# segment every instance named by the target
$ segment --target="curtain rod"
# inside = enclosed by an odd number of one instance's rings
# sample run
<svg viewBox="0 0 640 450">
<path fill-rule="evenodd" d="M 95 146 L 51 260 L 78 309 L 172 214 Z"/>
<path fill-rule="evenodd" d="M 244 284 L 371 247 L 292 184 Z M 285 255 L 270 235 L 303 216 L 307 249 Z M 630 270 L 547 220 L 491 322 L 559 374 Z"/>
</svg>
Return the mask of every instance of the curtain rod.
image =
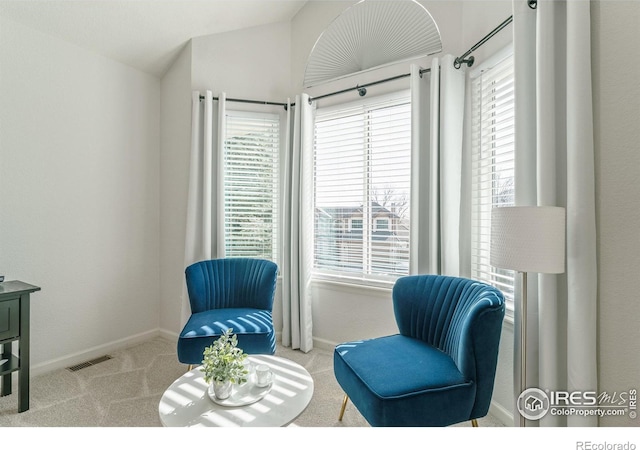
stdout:
<svg viewBox="0 0 640 450">
<path fill-rule="evenodd" d="M 283 106 L 287 110 L 287 103 L 276 102 L 264 101 L 244 99 L 231 98 L 227 98 L 226 101 L 254 104 L 264 105 Z M 199 99 L 202 100 L 206 97 L 200 94 Z M 213 100 L 217 101 L 220 99 L 217 97 L 212 97 Z"/>
<path fill-rule="evenodd" d="M 341 94 L 355 90 L 358 90 L 359 95 L 362 96 L 366 95 L 366 87 L 368 87 L 408 77 L 412 74 L 406 73 L 392 77 L 368 83 L 330 93 L 321 95 L 316 97 L 309 97 L 309 103 L 315 100 L 319 100 L 325 98 L 336 95 Z M 432 71 L 428 68 L 426 69 L 422 69 L 419 71 L 420 77 L 424 73 Z"/>
<path fill-rule="evenodd" d="M 468 67 L 472 66 L 475 60 L 476 59 L 472 56 L 467 59 L 470 54 L 476 50 L 494 36 L 500 31 L 513 21 L 513 15 L 508 18 L 492 31 L 488 34 L 481 40 L 472 47 L 460 57 L 455 58 L 454 63 L 454 68 L 459 69 L 461 65 L 466 63 Z M 530 8 L 531 6 L 533 9 L 532 2 L 529 2 Z"/>
<path fill-rule="evenodd" d="M 513 16 L 511 16 L 502 23 L 460 57 L 455 58 L 454 63 L 454 68 L 459 69 L 464 62 L 470 67 L 473 65 L 475 58 L 472 56 L 466 60 L 468 56 L 513 21 Z M 366 88 L 372 86 L 408 77 L 412 74 L 409 73 L 403 74 L 353 87 L 314 97 L 309 97 L 309 103 L 315 100 L 318 100 L 352 91 L 357 90 L 360 96 L 365 96 L 367 92 Z M 231 98 L 226 98 L 227 101 L 262 105 L 283 106 L 287 111 L 289 103 L 264 101 Z M 533 10 L 537 5 L 535 0 L 528 0 L 529 5 Z M 424 73 L 431 72 L 430 68 L 419 70 L 420 77 Z M 206 97 L 199 95 L 200 101 Z M 219 97 L 213 97 L 213 100 L 219 100 Z M 296 103 L 291 103 L 292 108 Z"/>
<path fill-rule="evenodd" d="M 366 87 L 368 87 L 392 81 L 410 76 L 410 72 L 381 80 L 376 81 L 330 93 L 315 97 L 310 97 L 309 100 L 310 103 L 315 100 L 319 100 L 328 97 L 356 90 L 358 90 L 360 96 L 366 95 Z M 227 101 L 253 104 L 266 105 L 283 106 L 287 110 L 289 104 L 285 103 L 264 101 L 230 98 L 226 98 Z M 420 77 L 424 73 L 432 71 L 428 68 L 419 70 Z M 199 99 L 202 100 L 206 97 L 200 94 Z M 213 100 L 218 101 L 219 97 L 212 97 Z M 292 108 L 296 103 L 291 103 Z"/>
<path fill-rule="evenodd" d="M 473 56 L 468 59 L 465 59 L 466 57 L 486 42 L 513 21 L 513 16 L 511 16 L 502 23 L 464 54 L 454 60 L 454 68 L 459 69 L 462 63 L 466 63 L 469 67 L 473 64 L 474 60 Z M 361 86 L 360 85 L 331 93 L 315 97 L 309 99 L 310 104 L 314 100 L 318 100 L 324 98 L 356 90 L 358 90 L 360 96 L 366 95 L 366 87 L 375 85 L 411 76 L 409 72 L 401 75 L 365 84 Z M 537 5 L 537 0 L 527 0 L 530 8 L 536 9 Z M 423 73 L 430 72 L 430 68 L 425 69 L 421 69 L 419 73 L 421 77 Z"/>
</svg>

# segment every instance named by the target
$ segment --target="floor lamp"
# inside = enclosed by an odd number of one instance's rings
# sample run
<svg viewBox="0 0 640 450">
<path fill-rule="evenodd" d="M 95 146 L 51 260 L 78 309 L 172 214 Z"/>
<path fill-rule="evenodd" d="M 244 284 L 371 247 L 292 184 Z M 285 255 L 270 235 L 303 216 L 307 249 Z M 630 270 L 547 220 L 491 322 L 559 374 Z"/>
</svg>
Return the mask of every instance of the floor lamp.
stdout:
<svg viewBox="0 0 640 450">
<path fill-rule="evenodd" d="M 526 381 L 527 329 L 527 272 L 554 274 L 563 273 L 565 269 L 565 209 L 560 207 L 516 206 L 518 207 L 501 207 L 492 209 L 491 224 L 490 264 L 494 267 L 519 271 L 522 275 L 520 331 L 521 363 L 520 393 L 527 389 Z M 525 418 L 520 414 L 520 427 L 526 426 Z"/>
</svg>

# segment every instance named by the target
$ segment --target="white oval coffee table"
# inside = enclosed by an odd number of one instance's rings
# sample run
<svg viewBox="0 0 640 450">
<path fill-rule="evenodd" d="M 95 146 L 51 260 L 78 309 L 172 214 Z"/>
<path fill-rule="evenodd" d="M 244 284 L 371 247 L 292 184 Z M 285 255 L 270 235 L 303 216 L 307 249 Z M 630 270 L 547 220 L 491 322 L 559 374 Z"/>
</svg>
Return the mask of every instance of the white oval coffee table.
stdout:
<svg viewBox="0 0 640 450">
<path fill-rule="evenodd" d="M 287 425 L 303 412 L 311 400 L 314 387 L 313 379 L 305 368 L 290 360 L 280 357 L 268 355 L 252 355 L 248 358 L 254 365 L 267 364 L 273 372 L 273 380 L 270 392 L 258 401 L 245 406 L 229 407 L 220 405 L 211 400 L 207 392 L 208 387 L 198 366 L 179 378 L 164 392 L 159 404 L 159 415 L 162 425 L 168 427 L 185 427 L 200 426 L 223 427 L 277 427 Z"/>
</svg>

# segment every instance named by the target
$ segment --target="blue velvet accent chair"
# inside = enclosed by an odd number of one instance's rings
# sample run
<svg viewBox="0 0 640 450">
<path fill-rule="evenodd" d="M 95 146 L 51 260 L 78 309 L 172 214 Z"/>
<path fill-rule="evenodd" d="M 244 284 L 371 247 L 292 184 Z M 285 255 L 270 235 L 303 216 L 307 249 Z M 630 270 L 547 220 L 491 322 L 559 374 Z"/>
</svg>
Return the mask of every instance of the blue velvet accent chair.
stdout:
<svg viewBox="0 0 640 450">
<path fill-rule="evenodd" d="M 229 328 L 233 329 L 232 333 L 238 336 L 238 346 L 247 354 L 274 354 L 276 346 L 272 312 L 278 268 L 275 263 L 267 260 L 247 258 L 225 258 L 198 262 L 187 267 L 185 271 L 187 289 L 192 314 L 179 335 L 177 348 L 178 358 L 181 363 L 198 366 L 202 362 L 204 349 L 209 346 Z"/>
<path fill-rule="evenodd" d="M 430 275 L 404 276 L 396 281 L 392 293 L 394 312 L 399 334 L 339 344 L 334 350 L 334 371 L 337 381 L 346 394 L 340 414 L 341 421 L 349 398 L 371 426 L 403 427 L 408 426 L 445 426 L 470 420 L 477 427 L 477 420 L 488 413 L 493 390 L 502 324 L 505 312 L 504 294 L 492 286 L 465 278 Z"/>
</svg>

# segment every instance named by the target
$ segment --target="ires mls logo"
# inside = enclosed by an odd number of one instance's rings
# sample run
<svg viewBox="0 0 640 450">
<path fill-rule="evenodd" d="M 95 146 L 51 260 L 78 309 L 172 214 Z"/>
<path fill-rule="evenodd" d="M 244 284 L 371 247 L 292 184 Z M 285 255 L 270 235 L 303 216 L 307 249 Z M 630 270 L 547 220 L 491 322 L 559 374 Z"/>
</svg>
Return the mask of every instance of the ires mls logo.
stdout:
<svg viewBox="0 0 640 450">
<path fill-rule="evenodd" d="M 550 400 L 552 405 L 557 406 L 598 406 L 598 398 L 596 392 L 590 391 L 576 391 L 571 393 L 564 391 L 550 391 L 549 394 Z"/>
<path fill-rule="evenodd" d="M 558 416 L 568 416 L 572 415 L 583 416 L 595 416 L 599 417 L 610 416 L 627 416 L 634 420 L 637 416 L 637 389 L 632 389 L 628 391 L 608 393 L 604 392 L 599 394 L 593 391 L 576 391 L 572 392 L 562 391 L 544 391 L 538 388 L 529 388 L 522 392 L 517 400 L 517 409 L 522 416 L 529 420 L 539 420 L 547 414 Z"/>
<path fill-rule="evenodd" d="M 521 393 L 517 400 L 517 408 L 520 414 L 525 418 L 529 420 L 538 420 L 545 416 L 549 412 L 551 405 L 550 399 L 546 393 L 540 389 L 536 388 L 529 388 Z"/>
</svg>

